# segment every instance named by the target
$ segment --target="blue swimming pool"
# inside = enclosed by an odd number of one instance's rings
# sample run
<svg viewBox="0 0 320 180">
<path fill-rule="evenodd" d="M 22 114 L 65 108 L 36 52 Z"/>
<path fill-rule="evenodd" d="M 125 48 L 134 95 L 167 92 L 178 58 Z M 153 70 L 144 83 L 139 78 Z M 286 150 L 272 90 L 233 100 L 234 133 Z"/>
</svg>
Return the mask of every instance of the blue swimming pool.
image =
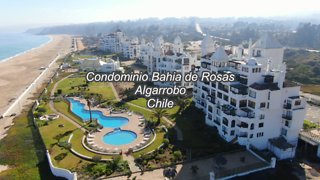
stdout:
<svg viewBox="0 0 320 180">
<path fill-rule="evenodd" d="M 106 134 L 103 138 L 103 142 L 107 144 L 114 145 L 123 145 L 128 144 L 134 141 L 137 137 L 136 133 L 132 132 L 133 131 L 121 130 L 115 130 L 111 132 Z"/>
<path fill-rule="evenodd" d="M 92 113 L 92 117 L 93 119 L 97 119 L 102 126 L 105 127 L 114 128 L 118 128 L 127 124 L 129 121 L 128 119 L 124 117 L 112 116 L 105 116 L 101 111 L 93 110 Z M 90 119 L 90 114 L 88 110 L 84 109 L 85 105 L 79 101 L 75 100 L 71 98 L 68 98 L 68 100 L 71 104 L 71 111 L 78 116 L 84 121 L 86 121 Z"/>
</svg>

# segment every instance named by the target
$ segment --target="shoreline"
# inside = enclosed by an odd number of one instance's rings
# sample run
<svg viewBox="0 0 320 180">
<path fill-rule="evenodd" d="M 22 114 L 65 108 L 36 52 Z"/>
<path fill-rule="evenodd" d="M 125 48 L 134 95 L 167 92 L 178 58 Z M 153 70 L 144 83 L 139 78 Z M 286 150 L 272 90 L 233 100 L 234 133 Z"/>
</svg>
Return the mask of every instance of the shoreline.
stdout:
<svg viewBox="0 0 320 180">
<path fill-rule="evenodd" d="M 45 35 L 49 37 L 49 40 L 43 43 L 38 46 L 32 48 L 18 53 L 9 57 L 4 59 L 0 59 L 0 66 L 1 64 L 2 63 L 8 61 L 15 58 L 16 57 L 20 56 L 24 54 L 40 48 L 50 43 L 51 41 L 52 43 L 53 37 L 50 35 Z"/>
<path fill-rule="evenodd" d="M 13 57 L 6 61 L 0 63 L 0 92 L 3 96 L 0 96 L 0 115 L 4 115 L 19 114 L 25 105 L 31 102 L 29 98 L 32 97 L 34 92 L 44 83 L 48 81 L 59 66 L 55 61 L 63 57 L 71 51 L 71 36 L 65 35 L 49 35 L 50 39 L 49 41 L 27 51 Z M 3 117 L 0 121 L 0 140 L 6 136 L 6 132 L 13 124 L 14 117 Z M 41 67 L 46 67 L 46 70 L 40 70 Z"/>
</svg>

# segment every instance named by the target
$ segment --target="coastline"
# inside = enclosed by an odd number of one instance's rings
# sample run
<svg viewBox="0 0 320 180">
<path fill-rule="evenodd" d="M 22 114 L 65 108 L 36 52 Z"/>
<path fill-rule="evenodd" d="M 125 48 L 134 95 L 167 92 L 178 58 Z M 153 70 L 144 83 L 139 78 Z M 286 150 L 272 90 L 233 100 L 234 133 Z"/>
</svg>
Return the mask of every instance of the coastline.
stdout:
<svg viewBox="0 0 320 180">
<path fill-rule="evenodd" d="M 71 36 L 65 35 L 50 35 L 51 40 L 25 52 L 0 63 L 0 95 L 0 116 L 4 113 L 14 113 L 19 114 L 25 104 L 31 101 L 29 99 L 37 88 L 43 83 L 48 81 L 53 74 L 58 65 L 55 61 L 60 57 L 64 57 L 71 49 Z M 5 117 L 0 120 L 0 140 L 6 136 L 6 132 L 13 124 L 12 119 L 15 117 Z M 41 67 L 47 67 L 51 66 L 45 70 L 40 70 Z"/>
<path fill-rule="evenodd" d="M 4 59 L 0 59 L 0 64 L 7 61 L 15 58 L 16 57 L 20 56 L 24 54 L 40 48 L 50 43 L 51 41 L 52 43 L 53 37 L 50 35 L 45 35 L 49 37 L 49 40 L 43 43 L 38 46 L 32 48 L 21 52 L 16 54 Z"/>
</svg>

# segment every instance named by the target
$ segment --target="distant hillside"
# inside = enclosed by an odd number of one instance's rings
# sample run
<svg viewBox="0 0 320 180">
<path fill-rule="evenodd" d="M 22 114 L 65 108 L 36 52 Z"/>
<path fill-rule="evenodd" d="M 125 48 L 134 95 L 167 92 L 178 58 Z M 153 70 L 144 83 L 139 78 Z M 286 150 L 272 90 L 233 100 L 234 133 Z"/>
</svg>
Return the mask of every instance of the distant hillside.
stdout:
<svg viewBox="0 0 320 180">
<path fill-rule="evenodd" d="M 163 19 L 151 18 L 132 21 L 104 22 L 99 23 L 77 24 L 30 29 L 26 32 L 34 34 L 66 34 L 92 36 L 98 36 L 104 33 L 109 33 L 114 31 L 119 28 L 129 36 L 136 36 L 140 38 L 142 37 L 148 40 L 152 40 L 161 35 L 163 36 L 166 41 L 173 41 L 175 36 L 180 35 L 183 41 L 198 40 L 202 40 L 202 33 L 209 34 L 216 37 L 218 41 L 223 44 L 228 44 L 237 45 L 244 42 L 247 43 L 248 39 L 256 40 L 258 37 L 267 32 L 272 32 L 283 45 L 291 47 L 297 47 L 315 49 L 320 49 L 320 20 L 301 19 L 261 18 L 200 18 L 192 17 L 190 18 L 167 18 Z M 195 28 L 196 23 L 200 25 L 202 32 Z M 221 38 L 231 40 L 221 42 Z M 299 23 L 302 22 L 314 22 L 314 24 L 308 23 Z"/>
<path fill-rule="evenodd" d="M 300 50 L 286 49 L 284 55 L 284 60 L 287 64 L 287 67 L 288 71 L 286 77 L 288 80 L 295 81 L 299 82 L 303 84 L 320 84 L 320 53 L 318 52 L 311 52 L 304 50 Z"/>
</svg>

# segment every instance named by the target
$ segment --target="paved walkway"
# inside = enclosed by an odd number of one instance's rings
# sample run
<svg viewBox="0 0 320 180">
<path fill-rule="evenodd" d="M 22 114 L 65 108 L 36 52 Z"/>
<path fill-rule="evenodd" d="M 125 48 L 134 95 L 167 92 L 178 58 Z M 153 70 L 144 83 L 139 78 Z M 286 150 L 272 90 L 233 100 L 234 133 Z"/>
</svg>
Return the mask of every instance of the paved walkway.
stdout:
<svg viewBox="0 0 320 180">
<path fill-rule="evenodd" d="M 140 172 L 140 168 L 137 166 L 136 165 L 134 161 L 134 157 L 130 155 L 128 156 L 124 155 L 122 156 L 123 160 L 126 160 L 128 162 L 131 172 Z"/>
<path fill-rule="evenodd" d="M 171 121 L 165 117 L 162 118 L 167 122 L 165 123 L 167 123 L 172 127 L 174 128 L 177 133 L 177 140 L 182 141 L 183 139 L 183 134 L 180 128 L 178 127 L 177 127 L 176 123 L 175 123 Z M 117 101 L 118 101 L 122 100 L 120 99 L 116 90 L 114 87 L 113 83 L 110 83 L 112 89 Z M 152 112 L 152 110 L 144 107 L 139 106 L 135 104 L 128 102 L 126 103 L 128 104 L 142 109 Z"/>
<path fill-rule="evenodd" d="M 55 114 L 59 114 L 59 115 L 73 124 L 78 128 L 82 130 L 84 132 L 86 131 L 83 127 L 70 118 L 63 114 L 59 112 L 55 109 L 53 100 L 50 100 L 49 105 L 52 111 L 54 111 Z M 57 82 L 56 82 L 51 91 L 50 96 L 51 97 L 55 96 L 54 95 L 54 91 L 55 93 L 56 89 L 60 82 L 68 78 L 74 74 L 71 74 L 63 78 Z"/>
</svg>

